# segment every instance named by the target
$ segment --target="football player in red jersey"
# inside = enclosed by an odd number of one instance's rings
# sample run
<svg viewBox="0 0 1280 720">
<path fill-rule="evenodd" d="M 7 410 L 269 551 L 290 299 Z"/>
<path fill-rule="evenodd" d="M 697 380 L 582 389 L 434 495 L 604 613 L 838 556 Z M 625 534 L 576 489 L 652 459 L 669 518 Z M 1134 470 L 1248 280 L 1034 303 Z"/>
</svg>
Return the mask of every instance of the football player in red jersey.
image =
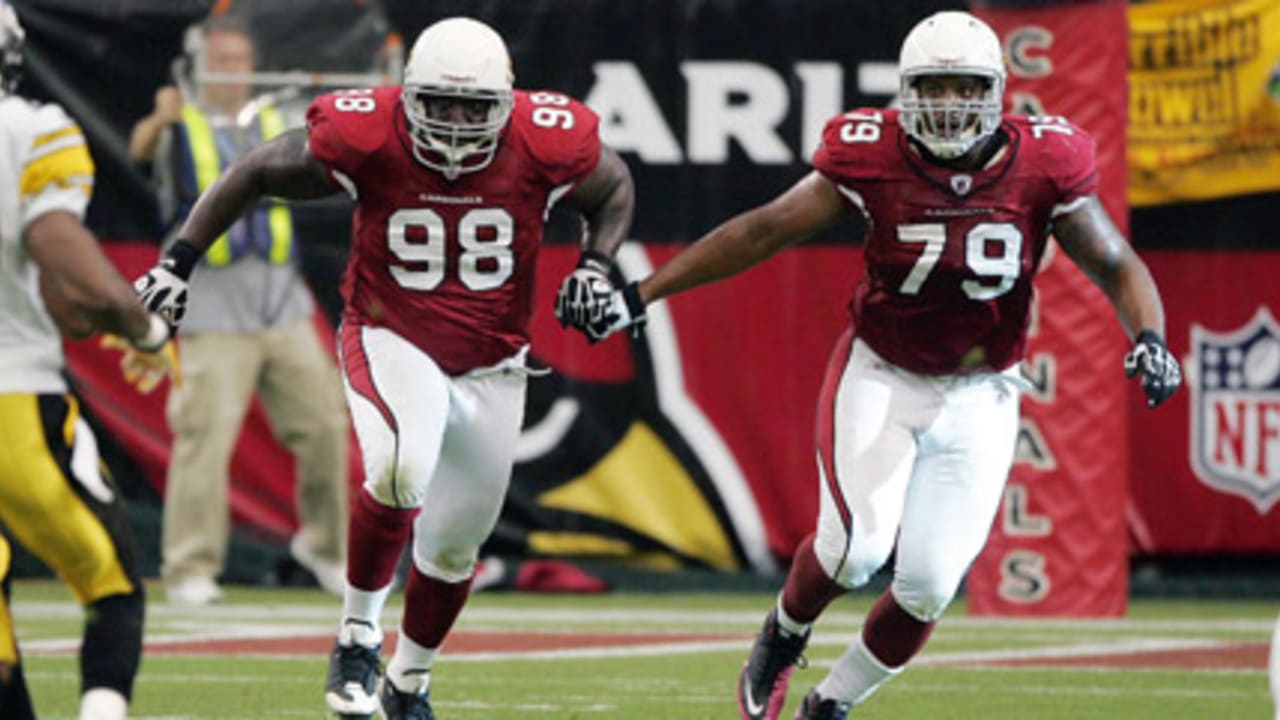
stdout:
<svg viewBox="0 0 1280 720">
<path fill-rule="evenodd" d="M 906 37 L 901 52 L 901 110 L 860 109 L 832 118 L 813 160 L 814 170 L 778 198 L 723 223 L 641 282 L 563 298 L 569 322 L 597 341 L 615 330 L 642 323 L 647 302 L 733 275 L 856 211 L 867 219 L 866 270 L 851 303 L 852 325 L 832 354 L 820 401 L 817 444 L 821 486 L 817 531 L 800 543 L 778 603 L 769 613 L 739 679 L 737 697 L 741 717 L 751 720 L 779 716 L 790 672 L 807 642 L 811 625 L 832 599 L 867 582 L 897 547 L 894 579 L 868 615 L 860 637 L 802 702 L 797 718 L 843 718 L 918 652 L 986 540 L 1014 454 L 1023 355 L 1032 297 L 1032 281 L 1051 230 L 1064 251 L 1104 290 L 1135 346 L 1124 360 L 1127 373 L 1139 376 L 1151 406 L 1166 400 L 1181 383 L 1180 370 L 1161 339 L 1165 322 L 1161 300 L 1149 271 L 1112 224 L 1094 194 L 1098 183 L 1092 138 L 1063 119 L 1002 116 L 1004 70 L 999 39 L 987 25 L 965 12 L 941 12 L 920 22 Z"/>
<path fill-rule="evenodd" d="M 529 323 L 536 262 L 547 212 L 557 203 L 580 211 L 588 224 L 582 261 L 568 279 L 570 298 L 587 288 L 606 288 L 612 257 L 630 227 L 634 196 L 629 170 L 618 155 L 598 141 L 598 119 L 588 108 L 560 93 L 515 91 L 506 44 L 494 30 L 472 19 L 450 18 L 426 28 L 412 46 L 402 86 L 350 91 L 319 97 L 308 110 L 307 129 L 287 132 L 236 162 L 198 201 L 172 250 L 135 285 L 148 306 L 179 324 L 185 305 L 185 284 L 197 259 L 236 217 L 266 194 L 302 200 L 345 190 L 355 199 L 353 248 L 342 286 L 345 307 L 340 332 L 340 351 L 348 404 L 363 455 L 366 483 L 351 507 L 348 579 L 340 628 L 330 661 L 325 701 L 333 712 L 346 717 L 431 718 L 427 681 L 436 653 L 467 597 L 478 548 L 495 526 L 509 480 L 524 404 Z M 400 637 L 379 688 L 380 616 L 399 556 L 412 537 L 412 560 Z"/>
</svg>

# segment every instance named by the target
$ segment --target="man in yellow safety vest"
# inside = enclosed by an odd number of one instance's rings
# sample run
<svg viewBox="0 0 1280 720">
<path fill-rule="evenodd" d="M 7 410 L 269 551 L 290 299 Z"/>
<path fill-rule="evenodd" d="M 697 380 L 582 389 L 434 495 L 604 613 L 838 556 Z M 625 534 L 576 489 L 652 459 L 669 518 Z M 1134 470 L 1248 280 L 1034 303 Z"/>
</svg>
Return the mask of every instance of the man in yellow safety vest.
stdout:
<svg viewBox="0 0 1280 720">
<path fill-rule="evenodd" d="M 296 459 L 298 531 L 290 544 L 291 555 L 330 592 L 341 593 L 345 564 L 348 423 L 335 362 L 319 340 L 313 321 L 315 302 L 299 271 L 292 216 L 286 204 L 270 200 L 244 216 L 208 250 L 206 268 L 190 286 L 194 307 L 183 323 L 179 344 L 180 360 L 189 373 L 182 388 L 170 393 L 166 412 L 174 438 L 165 494 L 161 570 L 170 602 L 195 606 L 218 601 L 222 593 L 215 579 L 223 571 L 229 537 L 228 472 L 231 455 L 256 389 L 276 434 Z M 201 83 L 196 98 L 186 100 L 175 86 L 158 90 L 154 111 L 135 124 L 130 143 L 131 156 L 156 177 L 167 228 L 177 229 L 196 200 L 233 161 L 286 128 L 280 111 L 269 103 L 253 101 L 246 77 L 255 69 L 255 46 L 247 26 L 232 15 L 214 15 L 201 29 L 201 51 L 195 60 L 212 80 Z"/>
</svg>

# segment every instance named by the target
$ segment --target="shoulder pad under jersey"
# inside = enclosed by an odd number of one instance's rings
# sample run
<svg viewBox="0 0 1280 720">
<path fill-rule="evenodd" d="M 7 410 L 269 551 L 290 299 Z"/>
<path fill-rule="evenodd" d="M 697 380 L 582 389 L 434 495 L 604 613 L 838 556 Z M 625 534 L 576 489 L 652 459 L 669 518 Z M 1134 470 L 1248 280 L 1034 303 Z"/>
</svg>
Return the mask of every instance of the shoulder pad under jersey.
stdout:
<svg viewBox="0 0 1280 720">
<path fill-rule="evenodd" d="M 368 89 L 343 91 L 324 95 L 313 101 L 306 114 L 310 152 L 328 167 L 352 175 L 358 166 L 387 143 L 394 140 L 396 113 L 400 112 L 400 89 L 397 85 Z"/>
<path fill-rule="evenodd" d="M 813 156 L 812 163 L 815 169 L 836 183 L 882 175 L 887 164 L 895 161 L 899 153 L 897 140 L 899 132 L 897 111 L 889 109 L 859 108 L 831 118 L 824 127 L 821 143 Z"/>
<path fill-rule="evenodd" d="M 509 131 L 516 135 L 520 144 L 537 166 L 540 173 L 553 185 L 579 181 L 595 170 L 600 154 L 599 121 L 597 114 L 585 105 L 558 92 L 541 91 L 517 91 Z"/>
<path fill-rule="evenodd" d="M 1034 165 L 1049 178 L 1059 193 L 1059 203 L 1068 203 L 1076 199 L 1096 192 L 1098 184 L 1095 141 L 1086 130 L 1059 116 L 1012 116 L 1006 118 L 1022 136 L 1021 150 Z"/>
</svg>

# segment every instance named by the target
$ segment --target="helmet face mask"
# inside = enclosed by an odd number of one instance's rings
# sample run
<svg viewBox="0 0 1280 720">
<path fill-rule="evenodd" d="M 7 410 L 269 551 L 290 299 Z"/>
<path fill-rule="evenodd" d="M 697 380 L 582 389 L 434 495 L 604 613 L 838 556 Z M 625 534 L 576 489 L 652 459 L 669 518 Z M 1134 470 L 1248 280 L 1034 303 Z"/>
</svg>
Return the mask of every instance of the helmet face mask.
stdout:
<svg viewBox="0 0 1280 720">
<path fill-rule="evenodd" d="M 23 50 L 25 34 L 12 7 L 6 2 L 0 2 L 0 91 L 6 94 L 14 92 L 22 73 L 23 65 Z"/>
<path fill-rule="evenodd" d="M 415 86 L 405 88 L 402 98 L 416 158 L 423 164 L 446 175 L 451 181 L 463 173 L 482 169 L 491 163 L 512 108 L 512 95 L 489 91 L 470 92 L 448 87 Z"/>
<path fill-rule="evenodd" d="M 482 23 L 466 18 L 451 18 L 427 27 L 415 42 L 406 65 L 402 101 L 415 157 L 419 162 L 453 180 L 464 173 L 482 170 L 492 162 L 514 105 L 510 60 L 505 44 L 497 33 Z"/>
<path fill-rule="evenodd" d="M 952 73 L 941 74 L 919 73 L 904 76 L 901 102 L 903 122 L 909 133 L 939 158 L 950 159 L 964 155 L 982 139 L 992 134 L 1001 122 L 1002 104 L 998 90 L 1000 79 L 987 75 Z"/>
<path fill-rule="evenodd" d="M 988 25 L 966 12 L 948 11 L 935 14 L 915 26 L 904 41 L 900 57 L 900 122 L 905 131 L 937 157 L 946 160 L 963 156 L 996 131 L 1002 120 L 1005 71 L 999 39 Z"/>
</svg>

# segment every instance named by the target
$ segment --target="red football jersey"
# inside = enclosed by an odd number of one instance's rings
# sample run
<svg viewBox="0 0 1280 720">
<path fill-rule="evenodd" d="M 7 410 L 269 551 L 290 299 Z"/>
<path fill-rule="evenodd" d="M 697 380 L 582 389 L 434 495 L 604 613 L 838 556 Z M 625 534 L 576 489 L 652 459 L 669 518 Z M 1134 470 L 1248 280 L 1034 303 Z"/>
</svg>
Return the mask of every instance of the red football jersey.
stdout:
<svg viewBox="0 0 1280 720">
<path fill-rule="evenodd" d="M 556 92 L 516 91 L 513 113 L 492 163 L 483 170 L 461 174 L 454 182 L 414 160 L 398 86 L 337 93 L 317 98 L 306 113 L 311 153 L 328 167 L 334 180 L 356 196 L 352 250 L 341 288 L 345 304 L 343 321 L 389 328 L 426 352 L 447 374 L 456 375 L 498 362 L 527 344 L 537 258 L 549 205 L 595 169 L 600 151 L 597 116 L 587 107 Z"/>
<path fill-rule="evenodd" d="M 935 375 L 1006 369 L 1023 358 L 1033 290 L 1032 281 L 1043 253 L 1054 213 L 1097 191 L 1097 174 L 1092 137 L 1061 118 L 1004 117 L 1002 128 L 1010 140 L 1001 157 L 981 171 L 963 172 L 930 163 L 911 149 L 895 110 L 859 109 L 830 119 L 812 163 L 868 219 L 864 250 L 866 273 L 858 284 L 850 308 L 857 334 L 885 359 L 912 372 Z"/>
</svg>

